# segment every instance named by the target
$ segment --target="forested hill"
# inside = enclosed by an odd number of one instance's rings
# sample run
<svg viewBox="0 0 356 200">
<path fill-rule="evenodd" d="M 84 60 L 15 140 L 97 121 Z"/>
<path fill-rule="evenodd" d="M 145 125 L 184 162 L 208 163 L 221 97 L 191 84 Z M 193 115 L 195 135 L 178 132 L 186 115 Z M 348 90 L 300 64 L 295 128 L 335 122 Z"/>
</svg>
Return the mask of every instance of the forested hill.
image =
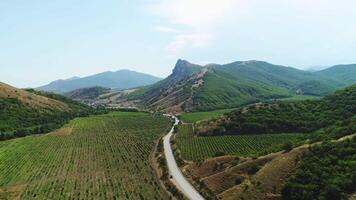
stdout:
<svg viewBox="0 0 356 200">
<path fill-rule="evenodd" d="M 62 94 L 68 92 L 78 89 L 83 88 L 93 87 L 97 86 L 110 88 L 115 89 L 126 89 L 138 87 L 148 85 L 155 83 L 161 79 L 157 77 L 150 75 L 129 70 L 120 70 L 115 72 L 109 71 L 105 72 L 85 77 L 80 78 L 76 77 L 71 79 L 61 80 L 54 81 L 48 84 L 41 87 L 37 88 L 37 90 L 53 92 Z"/>
<path fill-rule="evenodd" d="M 31 134 L 45 133 L 58 128 L 71 119 L 78 116 L 86 116 L 95 113 L 96 111 L 90 107 L 62 96 L 54 94 L 41 92 L 37 92 L 33 90 L 24 90 L 18 89 L 3 83 L 0 83 L 0 140 L 9 139 L 15 137 L 25 136 Z"/>
<path fill-rule="evenodd" d="M 356 82 L 356 64 L 351 64 L 347 65 L 339 65 L 333 66 L 329 68 L 320 71 L 314 72 L 317 74 L 326 77 L 330 79 L 334 79 L 345 84 L 351 84 Z"/>
<path fill-rule="evenodd" d="M 97 87 L 83 88 L 79 89 L 65 93 L 64 96 L 74 99 L 82 100 L 93 99 L 97 98 L 98 97 L 103 94 L 110 92 L 111 90 L 112 89 L 108 88 L 96 86 Z"/>
<path fill-rule="evenodd" d="M 328 133 L 335 135 L 349 134 L 356 131 L 356 84 L 338 91 L 333 94 L 325 97 L 319 100 L 309 100 L 292 102 L 288 101 L 277 101 L 269 103 L 257 104 L 226 114 L 219 118 L 201 122 L 196 125 L 196 132 L 200 135 L 213 135 L 236 134 L 249 134 L 272 133 L 294 133 L 299 132 L 306 133 L 315 131 L 323 128 L 335 126 L 339 127 L 338 130 L 332 129 L 325 129 Z"/>
<path fill-rule="evenodd" d="M 222 65 L 212 64 L 202 66 L 190 63 L 184 60 L 178 60 L 170 76 L 163 80 L 157 83 L 138 90 L 127 96 L 127 100 L 138 100 L 146 107 L 152 110 L 168 112 L 179 112 L 202 111 L 234 107 L 261 101 L 286 97 L 297 95 L 307 95 L 322 96 L 333 93 L 337 88 L 345 86 L 344 82 L 326 76 L 289 67 L 276 65 L 261 61 L 240 61 Z"/>
</svg>

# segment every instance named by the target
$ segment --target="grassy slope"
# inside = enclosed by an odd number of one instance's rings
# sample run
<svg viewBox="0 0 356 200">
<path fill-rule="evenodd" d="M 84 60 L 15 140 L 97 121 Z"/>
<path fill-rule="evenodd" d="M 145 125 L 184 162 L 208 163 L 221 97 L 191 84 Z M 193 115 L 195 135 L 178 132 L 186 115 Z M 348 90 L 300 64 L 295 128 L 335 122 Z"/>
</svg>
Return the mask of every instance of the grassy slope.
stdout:
<svg viewBox="0 0 356 200">
<path fill-rule="evenodd" d="M 90 99 L 95 99 L 101 95 L 104 94 L 108 93 L 112 90 L 110 88 L 106 88 L 97 86 L 96 87 L 84 88 L 79 89 L 69 92 L 65 93 L 64 95 L 70 98 L 75 99 L 83 100 Z"/>
<path fill-rule="evenodd" d="M 217 110 L 201 112 L 197 112 L 183 113 L 181 116 L 181 120 L 186 123 L 194 123 L 198 121 L 206 120 L 214 118 L 220 116 L 224 114 L 232 111 L 236 109 L 220 109 L 222 110 Z"/>
<path fill-rule="evenodd" d="M 258 107 L 251 106 L 246 113 L 243 109 L 226 114 L 224 117 L 217 119 L 206 121 L 197 124 L 196 128 L 198 133 L 204 135 L 244 134 L 262 133 L 311 132 L 323 128 L 328 127 L 334 124 L 343 122 L 348 123 L 356 113 L 356 85 L 353 85 L 321 99 L 320 100 L 291 102 L 273 102 L 269 104 L 265 104 Z"/>
<path fill-rule="evenodd" d="M 338 83 L 334 80 L 330 80 L 313 73 L 300 70 L 294 68 L 270 64 L 270 63 L 258 61 L 248 61 L 246 62 L 238 62 L 232 63 L 217 67 L 219 70 L 237 78 L 249 80 L 254 82 L 272 86 L 276 88 L 282 88 L 290 90 L 294 93 L 298 89 L 302 90 L 307 94 L 319 95 L 323 95 L 328 94 L 336 89 L 337 86 L 342 83 Z M 310 85 L 314 85 L 311 88 Z"/>
<path fill-rule="evenodd" d="M 106 115 L 75 119 L 62 130 L 46 135 L 34 136 L 0 142 L 0 198 L 7 197 L 11 199 L 17 196 L 23 199 L 115 199 L 166 199 L 161 191 L 148 161 L 149 153 L 153 146 L 153 141 L 161 134 L 165 132 L 170 125 L 169 120 L 163 117 L 140 113 L 111 113 Z"/>
<path fill-rule="evenodd" d="M 37 95 L 30 92 L 13 87 L 4 83 L 0 83 L 0 98 L 3 99 L 16 99 L 26 106 L 36 109 L 51 109 L 61 111 L 67 111 L 69 110 L 68 106 L 64 102 L 58 101 L 57 100 L 42 96 Z"/>
<path fill-rule="evenodd" d="M 288 142 L 290 142 L 295 145 L 302 143 L 305 139 L 305 136 L 300 134 L 271 134 L 255 135 L 233 136 L 198 137 L 194 136 L 193 133 L 192 126 L 188 124 L 180 126 L 177 134 L 176 141 L 179 148 L 182 154 L 183 159 L 197 161 L 199 161 L 214 157 L 219 153 L 223 153 L 227 155 L 235 155 L 240 156 L 251 157 L 259 155 L 263 155 L 271 152 L 275 152 L 281 150 L 283 145 Z"/>
<path fill-rule="evenodd" d="M 305 95 L 295 95 L 295 96 L 279 99 L 277 100 L 286 101 L 294 101 L 309 100 L 316 100 L 321 98 L 317 96 Z"/>
<path fill-rule="evenodd" d="M 95 111 L 89 107 L 59 95 L 36 92 L 32 90 L 21 90 L 4 84 L 0 84 L 0 132 L 2 132 L 0 140 L 11 138 L 15 136 L 22 136 L 34 133 L 41 133 L 49 131 L 59 127 L 73 117 L 87 115 Z"/>
<path fill-rule="evenodd" d="M 320 71 L 314 72 L 317 74 L 331 79 L 335 79 L 341 82 L 345 85 L 352 84 L 356 82 L 356 64 L 352 64 L 350 65 L 340 65 L 334 66 Z"/>
<path fill-rule="evenodd" d="M 348 196 L 356 192 L 356 176 L 355 172 L 356 166 L 356 138 L 339 143 L 328 143 L 313 147 L 302 157 L 302 161 L 300 166 L 296 172 L 287 182 L 282 192 L 282 199 L 291 200 L 314 199 L 348 199 Z"/>
<path fill-rule="evenodd" d="M 258 83 L 237 79 L 233 77 L 228 74 L 222 73 L 217 70 L 209 71 L 209 72 L 204 78 L 204 84 L 196 90 L 193 97 L 195 110 L 210 110 L 235 107 L 243 105 L 273 98 L 277 98 L 286 97 L 290 95 L 287 90 L 272 87 Z"/>
</svg>

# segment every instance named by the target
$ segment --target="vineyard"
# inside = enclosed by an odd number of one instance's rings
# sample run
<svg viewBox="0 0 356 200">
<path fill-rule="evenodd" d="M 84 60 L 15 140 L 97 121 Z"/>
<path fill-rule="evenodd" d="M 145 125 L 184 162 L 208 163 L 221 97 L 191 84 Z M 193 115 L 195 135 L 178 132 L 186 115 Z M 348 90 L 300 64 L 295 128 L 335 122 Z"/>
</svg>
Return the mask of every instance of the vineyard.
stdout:
<svg viewBox="0 0 356 200">
<path fill-rule="evenodd" d="M 290 142 L 295 145 L 303 142 L 306 137 L 302 134 L 270 134 L 250 135 L 228 136 L 197 137 L 193 135 L 192 124 L 184 124 L 179 127 L 176 137 L 176 142 L 181 152 L 183 159 L 197 161 L 201 161 L 215 156 L 224 154 L 228 155 L 245 156 L 251 157 L 281 150 L 285 143 Z"/>
<path fill-rule="evenodd" d="M 194 123 L 198 121 L 211 119 L 217 117 L 226 113 L 231 112 L 236 109 L 222 109 L 220 110 L 215 110 L 211 111 L 199 112 L 183 113 L 181 116 L 181 120 L 186 123 Z"/>
<path fill-rule="evenodd" d="M 155 116 L 143 113 L 121 113 L 117 112 L 99 116 L 75 119 L 63 128 L 50 134 L 34 136 L 0 142 L 0 199 L 133 199 L 137 200 L 150 199 L 166 199 L 164 192 L 160 190 L 159 184 L 149 163 L 149 155 L 155 140 L 169 128 L 170 124 L 169 120 L 161 116 Z"/>
</svg>

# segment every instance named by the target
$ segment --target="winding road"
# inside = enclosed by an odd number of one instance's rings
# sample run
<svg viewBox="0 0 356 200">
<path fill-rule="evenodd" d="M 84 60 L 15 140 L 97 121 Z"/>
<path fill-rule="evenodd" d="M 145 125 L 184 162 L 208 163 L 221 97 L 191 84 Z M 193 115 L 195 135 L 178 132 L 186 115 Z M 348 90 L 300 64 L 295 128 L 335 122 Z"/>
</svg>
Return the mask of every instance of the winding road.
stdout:
<svg viewBox="0 0 356 200">
<path fill-rule="evenodd" d="M 204 198 L 200 195 L 198 191 L 196 191 L 194 187 L 187 181 L 179 168 L 174 157 L 170 142 L 170 139 L 173 134 L 174 128 L 179 122 L 178 118 L 174 116 L 166 115 L 171 117 L 175 119 L 175 122 L 169 133 L 163 138 L 164 149 L 164 153 L 166 158 L 169 171 L 170 175 L 172 176 L 173 182 L 177 187 L 185 196 L 191 200 L 204 200 Z"/>
</svg>

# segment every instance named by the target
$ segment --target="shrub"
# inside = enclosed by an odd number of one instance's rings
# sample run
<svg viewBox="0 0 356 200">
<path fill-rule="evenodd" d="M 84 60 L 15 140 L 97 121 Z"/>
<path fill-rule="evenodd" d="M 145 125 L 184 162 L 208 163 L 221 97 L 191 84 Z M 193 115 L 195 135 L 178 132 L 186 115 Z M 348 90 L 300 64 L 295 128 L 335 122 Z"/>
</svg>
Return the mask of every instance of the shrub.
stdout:
<svg viewBox="0 0 356 200">
<path fill-rule="evenodd" d="M 293 148 L 293 144 L 290 142 L 288 142 L 283 145 L 283 150 L 287 152 L 291 151 Z"/>
<path fill-rule="evenodd" d="M 224 152 L 219 151 L 215 153 L 214 156 L 214 157 L 218 157 L 226 155 Z"/>
</svg>

